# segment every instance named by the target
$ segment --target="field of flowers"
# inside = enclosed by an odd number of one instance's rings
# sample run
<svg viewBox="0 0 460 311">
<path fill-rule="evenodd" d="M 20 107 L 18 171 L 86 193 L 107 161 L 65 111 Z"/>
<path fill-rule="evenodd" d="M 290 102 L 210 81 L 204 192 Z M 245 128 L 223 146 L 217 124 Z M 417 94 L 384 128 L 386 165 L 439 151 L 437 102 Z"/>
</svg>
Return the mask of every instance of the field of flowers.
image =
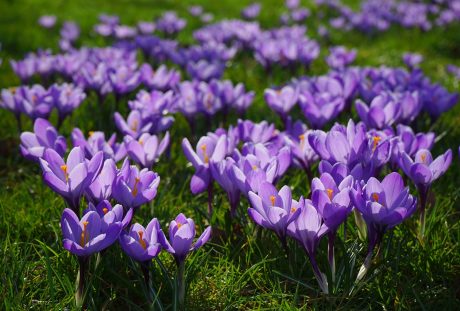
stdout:
<svg viewBox="0 0 460 311">
<path fill-rule="evenodd" d="M 460 304 L 459 146 L 460 142 L 460 0 L 355 0 L 267 0 L 261 1 L 147 0 L 79 1 L 5 0 L 0 2 L 0 304 L 3 310 L 231 310 L 390 309 L 459 310 Z"/>
</svg>

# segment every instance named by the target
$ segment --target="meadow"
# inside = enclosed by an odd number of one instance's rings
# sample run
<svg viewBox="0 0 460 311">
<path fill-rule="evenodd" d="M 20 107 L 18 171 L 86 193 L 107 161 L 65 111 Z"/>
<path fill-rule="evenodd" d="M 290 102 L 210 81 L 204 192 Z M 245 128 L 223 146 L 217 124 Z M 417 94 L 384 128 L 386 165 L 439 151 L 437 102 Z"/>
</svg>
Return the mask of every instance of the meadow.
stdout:
<svg viewBox="0 0 460 311">
<path fill-rule="evenodd" d="M 185 271 L 186 285 L 185 309 L 190 310 L 386 310 L 390 309 L 455 310 L 460 309 L 460 189 L 460 160 L 457 152 L 460 142 L 460 108 L 458 104 L 431 124 L 427 118 L 416 120 L 419 132 L 436 132 L 437 139 L 431 153 L 438 156 L 450 147 L 453 151 L 452 164 L 444 175 L 433 184 L 427 214 L 425 236 L 421 240 L 416 232 L 418 215 L 414 215 L 386 233 L 370 270 L 358 287 L 353 289 L 358 271 L 366 256 L 367 240 L 360 239 L 354 218 L 350 216 L 340 228 L 336 244 L 336 282 L 331 284 L 327 295 L 320 292 L 306 255 L 293 239 L 287 240 L 291 255 L 288 259 L 275 234 L 256 225 L 248 216 L 249 200 L 242 198 L 234 218 L 229 217 L 229 205 L 225 191 L 216 185 L 212 199 L 214 210 L 211 218 L 207 215 L 208 193 L 192 195 L 189 186 L 194 172 L 182 149 L 181 142 L 186 136 L 194 147 L 200 137 L 220 126 L 226 128 L 237 123 L 238 115 L 232 112 L 226 120 L 219 114 L 212 120 L 210 129 L 204 118 L 199 118 L 193 134 L 185 117 L 178 113 L 170 130 L 171 146 L 169 158 L 163 156 L 153 169 L 162 178 L 152 204 L 144 204 L 136 213 L 134 221 L 146 225 L 155 216 L 163 228 L 181 212 L 194 219 L 199 235 L 207 226 L 212 225 L 212 234 L 208 243 L 187 258 Z M 43 183 L 41 166 L 22 157 L 19 149 L 20 141 L 16 120 L 10 112 L 0 109 L 0 303 L 3 310 L 67 310 L 75 308 L 75 281 L 78 264 L 77 258 L 63 248 L 60 221 L 66 202 Z M 320 44 L 320 56 L 307 68 L 275 68 L 269 73 L 248 53 L 238 53 L 227 65 L 222 79 L 244 83 L 246 90 L 255 91 L 253 103 L 245 114 L 245 118 L 257 122 L 265 120 L 282 130 L 282 120 L 265 104 L 264 93 L 265 88 L 283 85 L 294 77 L 327 74 L 328 66 L 325 60 L 329 47 L 341 45 L 358 51 L 354 66 L 376 66 L 403 67 L 402 53 L 415 51 L 425 58 L 420 66 L 425 75 L 451 92 L 459 92 L 459 80 L 445 71 L 447 64 L 460 65 L 460 26 L 459 22 L 425 31 L 393 25 L 388 31 L 366 34 L 356 31 L 331 30 L 328 38 L 318 37 L 316 30 L 319 22 L 318 9 L 313 3 L 301 2 L 311 10 L 313 17 L 306 19 L 307 34 Z M 203 25 L 199 20 L 191 18 L 187 10 L 190 5 L 200 5 L 218 21 L 225 18 L 240 18 L 240 10 L 251 1 L 157 0 L 70 1 L 58 0 L 0 0 L 0 59 L 0 90 L 21 84 L 8 61 L 23 58 L 26 53 L 40 49 L 58 50 L 59 29 L 42 29 L 36 22 L 44 14 L 55 14 L 58 21 L 72 20 L 80 24 L 81 34 L 76 46 L 106 46 L 109 42 L 92 31 L 100 13 L 118 15 L 123 24 L 134 25 L 141 20 L 151 20 L 171 9 L 187 20 L 187 27 L 177 35 L 177 40 L 184 45 L 195 44 L 191 33 Z M 148 310 L 143 276 L 136 262 L 121 251 L 120 246 L 116 243 L 90 262 L 85 307 L 89 310 Z M 117 131 L 112 115 L 115 98 L 109 94 L 103 107 L 94 93 L 89 93 L 80 107 L 64 121 L 58 133 L 68 138 L 75 126 L 85 132 L 102 130 L 108 135 Z M 173 256 L 162 251 L 152 265 L 151 276 L 155 294 L 154 310 L 174 310 L 174 278 L 176 267 Z M 308 195 L 311 189 L 306 175 L 302 170 L 290 169 L 278 182 L 277 186 L 290 185 L 294 198 Z M 279 27 L 279 15 L 285 11 L 281 0 L 264 0 L 258 21 L 263 28 Z M 327 256 L 327 241 L 323 238 L 316 256 L 321 270 L 330 277 Z M 125 117 L 128 113 L 128 100 L 133 100 L 137 91 L 123 97 L 118 110 Z M 340 114 L 336 121 L 345 125 L 349 118 L 360 121 L 354 109 L 351 114 Z M 23 130 L 32 131 L 33 122 L 23 117 Z M 357 9 L 359 1 L 345 1 Z M 50 119 L 55 125 L 58 117 L 54 112 Z M 312 174 L 319 176 L 316 163 Z M 323 129 L 329 129 L 334 122 L 329 122 Z M 294 111 L 293 116 L 301 116 L 300 111 Z M 415 195 L 417 190 L 411 185 L 411 192 Z M 170 68 L 180 68 L 168 62 Z M 188 79 L 182 70 L 182 80 Z M 144 60 L 140 52 L 137 59 Z"/>
</svg>

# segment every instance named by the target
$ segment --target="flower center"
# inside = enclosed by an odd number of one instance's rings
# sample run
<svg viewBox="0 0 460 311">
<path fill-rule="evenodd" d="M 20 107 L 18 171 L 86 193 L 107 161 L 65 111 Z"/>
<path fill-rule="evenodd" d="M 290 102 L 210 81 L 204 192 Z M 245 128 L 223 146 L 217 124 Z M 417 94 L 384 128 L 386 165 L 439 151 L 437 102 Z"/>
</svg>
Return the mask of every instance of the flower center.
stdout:
<svg viewBox="0 0 460 311">
<path fill-rule="evenodd" d="M 291 213 L 295 213 L 297 209 L 298 208 L 292 207 L 291 209 Z"/>
<path fill-rule="evenodd" d="M 423 164 L 426 164 L 426 160 L 427 154 L 426 153 L 422 153 L 421 156 L 421 160 Z"/>
<path fill-rule="evenodd" d="M 138 185 L 140 181 L 140 179 L 141 178 L 137 177 L 135 179 L 134 187 L 133 185 L 132 194 L 134 198 L 138 193 Z"/>
<path fill-rule="evenodd" d="M 104 215 L 108 213 L 109 209 L 108 211 L 108 208 L 103 208 L 103 210 L 102 210 L 104 214 Z"/>
<path fill-rule="evenodd" d="M 205 164 L 208 164 L 209 162 L 209 158 L 207 154 L 207 148 L 206 144 L 203 144 L 201 147 L 201 149 L 202 151 Z"/>
<path fill-rule="evenodd" d="M 63 164 L 65 165 L 61 165 L 60 168 L 63 171 L 65 178 L 66 181 L 67 183 L 69 178 L 67 170 L 67 165 Z"/>
<path fill-rule="evenodd" d="M 332 201 L 333 190 L 328 188 L 327 190 L 326 188 L 327 195 L 329 199 L 330 200 Z"/>
<path fill-rule="evenodd" d="M 83 224 L 83 230 L 81 234 L 80 241 L 80 246 L 83 247 L 85 246 L 88 241 L 89 236 L 87 234 L 87 226 L 89 223 L 88 221 L 84 221 Z"/>
<path fill-rule="evenodd" d="M 305 143 L 305 136 L 306 135 L 303 134 L 299 135 L 300 144 L 300 148 L 303 150 Z"/>
<path fill-rule="evenodd" d="M 256 165 L 253 165 L 252 168 L 255 172 L 258 168 Z"/>
<path fill-rule="evenodd" d="M 372 199 L 376 202 L 380 201 L 379 200 L 379 194 L 375 193 L 372 194 Z"/>
<path fill-rule="evenodd" d="M 374 136 L 373 139 L 373 146 L 372 151 L 375 151 L 378 145 L 381 140 L 381 137 L 377 136 Z"/>
<path fill-rule="evenodd" d="M 143 236 L 144 232 L 142 231 L 138 231 L 139 239 L 139 241 L 141 245 L 144 250 L 147 248 L 146 242 L 143 240 Z"/>
<path fill-rule="evenodd" d="M 273 195 L 271 195 L 270 198 L 270 200 L 272 204 L 273 207 L 275 204 L 276 197 Z"/>
<path fill-rule="evenodd" d="M 89 131 L 88 133 L 89 137 L 92 137 L 94 135 L 94 131 Z"/>
<path fill-rule="evenodd" d="M 180 222 L 177 222 L 177 227 L 179 230 L 182 225 Z"/>
<path fill-rule="evenodd" d="M 138 125 L 139 125 L 138 122 L 139 124 L 138 120 L 134 120 L 132 124 L 131 128 L 133 131 L 137 131 Z"/>
</svg>

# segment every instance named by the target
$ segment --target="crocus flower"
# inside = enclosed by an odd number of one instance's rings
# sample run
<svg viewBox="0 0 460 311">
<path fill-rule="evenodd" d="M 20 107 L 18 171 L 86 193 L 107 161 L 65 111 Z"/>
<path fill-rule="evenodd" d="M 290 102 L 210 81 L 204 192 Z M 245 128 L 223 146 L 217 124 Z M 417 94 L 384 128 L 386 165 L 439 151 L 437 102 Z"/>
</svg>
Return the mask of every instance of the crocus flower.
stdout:
<svg viewBox="0 0 460 311">
<path fill-rule="evenodd" d="M 166 91 L 173 88 L 177 86 L 180 81 L 181 77 L 180 72 L 173 69 L 169 69 L 164 65 L 159 66 L 155 71 L 152 68 L 149 64 L 143 64 L 140 69 L 140 79 L 148 88 L 157 90 Z"/>
<path fill-rule="evenodd" d="M 350 64 L 355 60 L 356 56 L 357 53 L 355 49 L 349 50 L 342 46 L 336 46 L 338 47 L 334 47 L 330 48 L 330 53 L 328 57 L 327 56 L 326 61 L 330 68 L 338 70 L 343 70 L 346 66 Z"/>
<path fill-rule="evenodd" d="M 227 193 L 228 198 L 230 203 L 230 213 L 232 217 L 236 215 L 236 210 L 240 201 L 240 190 L 236 183 L 233 180 L 233 167 L 235 164 L 235 159 L 228 157 L 222 161 L 216 162 L 211 162 L 210 165 L 211 174 L 213 178 Z"/>
<path fill-rule="evenodd" d="M 158 255 L 162 248 L 162 244 L 165 240 L 164 234 L 160 227 L 159 221 L 155 218 L 149 222 L 146 228 L 137 223 L 133 224 L 127 232 L 122 232 L 119 238 L 119 242 L 124 252 L 134 259 L 140 262 L 145 262 L 149 261 Z"/>
<path fill-rule="evenodd" d="M 141 118 L 141 114 L 138 110 L 134 110 L 130 112 L 126 121 L 123 118 L 119 112 L 115 112 L 114 116 L 115 124 L 120 131 L 125 135 L 128 135 L 136 139 L 143 133 L 149 132 L 153 125 L 151 122 L 145 121 Z"/>
<path fill-rule="evenodd" d="M 238 120 L 238 124 L 239 136 L 241 140 L 245 142 L 249 141 L 255 143 L 264 143 L 270 140 L 275 134 L 275 125 L 269 123 L 265 121 L 258 123 L 254 123 L 249 120 Z"/>
<path fill-rule="evenodd" d="M 41 27 L 46 28 L 51 28 L 55 25 L 56 21 L 56 16 L 52 15 L 44 15 L 39 18 L 38 23 Z"/>
<path fill-rule="evenodd" d="M 311 201 L 306 199 L 301 202 L 299 202 L 303 207 L 296 220 L 291 223 L 288 227 L 288 234 L 299 242 L 304 249 L 311 263 L 314 274 L 321 289 L 324 293 L 328 293 L 328 289 L 327 278 L 320 270 L 316 260 L 316 253 L 320 240 L 328 231 L 328 227 L 323 222 L 323 220 L 320 214 L 311 203 Z"/>
<path fill-rule="evenodd" d="M 112 197 L 112 186 L 116 177 L 117 169 L 116 165 L 113 159 L 109 159 L 111 158 L 105 160 L 102 168 L 100 173 L 91 185 L 87 188 L 86 193 L 89 200 L 95 204 L 105 200 L 110 200 Z"/>
<path fill-rule="evenodd" d="M 87 140 L 85 136 L 79 128 L 73 128 L 71 135 L 72 142 L 75 147 L 79 146 L 83 148 L 88 159 L 92 158 L 97 152 L 102 151 L 104 155 L 104 159 L 112 159 L 117 162 L 125 158 L 127 153 L 125 148 L 124 143 L 116 143 L 116 133 L 112 134 L 108 140 L 105 139 L 105 133 L 100 131 L 90 131 Z"/>
<path fill-rule="evenodd" d="M 418 67 L 419 65 L 423 60 L 423 56 L 417 53 L 404 53 L 403 57 L 402 58 L 407 67 L 412 70 Z"/>
<path fill-rule="evenodd" d="M 261 9 L 261 5 L 258 3 L 254 3 L 244 8 L 241 12 L 241 14 L 244 19 L 251 20 L 256 18 L 259 16 Z"/>
<path fill-rule="evenodd" d="M 125 211 L 125 209 L 119 204 L 112 206 L 108 200 L 103 200 L 95 204 L 90 202 L 87 209 L 82 213 L 85 214 L 91 211 L 97 212 L 101 218 L 106 218 L 110 219 L 109 220 L 113 217 L 115 222 L 121 222 L 123 229 L 127 227 L 131 221 L 133 216 L 133 209 L 129 209 Z"/>
<path fill-rule="evenodd" d="M 404 152 L 408 154 L 411 158 L 415 155 L 418 150 L 425 149 L 431 150 L 434 144 L 435 139 L 436 135 L 432 132 L 424 133 L 419 133 L 415 134 L 411 127 L 400 124 L 397 127 L 397 134 L 391 139 L 392 145 L 392 153 L 391 160 L 392 164 L 396 166 L 399 165 L 400 158 L 400 154 Z"/>
<path fill-rule="evenodd" d="M 17 88 L 15 97 L 22 112 L 32 119 L 41 118 L 48 119 L 54 106 L 54 102 L 50 92 L 40 85 L 33 85 L 32 87 L 24 86 Z"/>
<path fill-rule="evenodd" d="M 186 20 L 182 19 L 177 16 L 176 12 L 170 11 L 166 12 L 164 12 L 162 16 L 156 21 L 156 25 L 158 30 L 161 31 L 167 35 L 173 35 L 177 33 L 183 29 L 186 25 L 187 24 Z"/>
<path fill-rule="evenodd" d="M 73 42 L 77 40 L 80 35 L 80 29 L 78 25 L 74 22 L 70 21 L 65 21 L 60 31 L 60 34 L 62 38 L 70 42 Z"/>
<path fill-rule="evenodd" d="M 286 239 L 288 226 L 299 216 L 303 207 L 303 198 L 298 202 L 292 199 L 291 189 L 287 186 L 282 187 L 279 192 L 271 183 L 263 182 L 259 189 L 258 194 L 250 191 L 248 195 L 252 207 L 248 208 L 248 213 L 255 223 L 267 229 L 274 231 L 280 240 L 284 248 L 287 248 Z"/>
<path fill-rule="evenodd" d="M 185 261 L 188 254 L 192 251 L 196 250 L 205 244 L 209 240 L 211 232 L 211 227 L 206 228 L 198 239 L 193 244 L 196 233 L 195 224 L 191 218 L 186 218 L 186 216 L 181 213 L 169 224 L 169 241 L 165 239 L 163 242 L 163 248 L 174 256 L 174 257 L 178 266 Z"/>
<path fill-rule="evenodd" d="M 373 99 L 368 107 L 363 101 L 359 100 L 356 101 L 356 109 L 360 118 L 367 126 L 371 128 L 382 129 L 391 126 L 394 122 L 398 120 L 401 112 L 401 106 L 399 102 L 394 100 L 389 94 L 383 94 L 378 96 Z"/>
<path fill-rule="evenodd" d="M 54 191 L 63 197 L 75 213 L 79 215 L 80 200 L 83 193 L 87 188 L 96 178 L 102 168 L 103 158 L 102 152 L 98 152 L 89 160 L 86 159 L 83 149 L 79 147 L 75 147 L 70 152 L 65 163 L 63 159 L 55 150 L 49 148 L 44 151 L 43 158 L 40 158 L 40 163 L 43 173 L 44 182 Z"/>
<path fill-rule="evenodd" d="M 423 109 L 429 113 L 433 120 L 435 120 L 443 113 L 447 111 L 457 104 L 459 97 L 459 93 L 450 93 L 443 87 L 439 85 L 431 85 L 423 87 L 420 92 L 420 97 L 423 102 Z"/>
<path fill-rule="evenodd" d="M 358 275 L 357 281 L 361 280 L 369 268 L 374 247 L 380 243 L 385 232 L 399 224 L 412 215 L 416 208 L 416 200 L 409 192 L 409 188 L 404 186 L 402 177 L 398 173 L 394 172 L 388 175 L 380 182 L 372 176 L 364 186 L 357 185 L 357 189 L 352 190 L 352 197 L 355 207 L 362 213 L 363 217 L 367 224 L 368 238 L 369 238 L 368 253 L 363 266 L 362 266 Z"/>
<path fill-rule="evenodd" d="M 169 133 L 168 131 L 160 142 L 159 139 L 156 135 L 152 135 L 145 133 L 140 136 L 138 140 L 131 138 L 133 137 L 128 136 L 125 138 L 126 150 L 128 155 L 131 159 L 142 167 L 151 169 L 154 163 L 158 161 L 159 158 L 169 145 Z"/>
<path fill-rule="evenodd" d="M 281 119 L 285 122 L 290 111 L 297 102 L 299 94 L 298 88 L 288 85 L 278 90 L 266 89 L 264 93 L 264 98 L 270 108 L 274 111 L 280 115 Z"/>
<path fill-rule="evenodd" d="M 195 150 L 194 151 L 187 138 L 184 138 L 182 142 L 182 147 L 187 160 L 191 162 L 196 171 L 191 180 L 190 187 L 193 194 L 201 193 L 207 189 L 211 182 L 211 176 L 209 168 L 209 162 L 219 162 L 225 158 L 227 151 L 227 138 L 225 134 L 217 138 L 210 136 L 203 136 L 198 142 Z"/>
<path fill-rule="evenodd" d="M 128 159 L 126 159 L 116 177 L 112 187 L 112 197 L 126 208 L 137 208 L 144 204 L 153 200 L 157 193 L 157 189 L 160 181 L 158 174 L 146 169 L 139 170 L 136 165 L 130 165 Z"/>
<path fill-rule="evenodd" d="M 88 211 L 81 219 L 70 209 L 66 208 L 63 213 L 61 219 L 61 227 L 63 235 L 63 247 L 70 252 L 80 257 L 87 257 L 94 253 L 99 252 L 113 244 L 118 238 L 123 227 L 122 220 L 116 216 L 117 211 L 123 213 L 123 208 L 115 206 L 113 210 L 109 211 L 102 216 L 95 211 Z"/>
<path fill-rule="evenodd" d="M 44 152 L 48 148 L 54 149 L 59 156 L 63 157 L 67 149 L 66 139 L 58 133 L 54 127 L 46 119 L 37 118 L 34 123 L 34 132 L 23 132 L 20 137 L 21 143 L 20 147 L 22 155 L 26 158 L 33 161 L 39 161 L 39 158 L 43 157 Z"/>
<path fill-rule="evenodd" d="M 61 85 L 53 85 L 50 89 L 51 94 L 53 97 L 55 104 L 56 109 L 57 107 L 59 118 L 59 123 L 61 124 L 65 118 L 75 110 L 82 102 L 86 97 L 86 95 L 80 87 L 76 87 L 72 84 L 65 83 Z"/>
</svg>

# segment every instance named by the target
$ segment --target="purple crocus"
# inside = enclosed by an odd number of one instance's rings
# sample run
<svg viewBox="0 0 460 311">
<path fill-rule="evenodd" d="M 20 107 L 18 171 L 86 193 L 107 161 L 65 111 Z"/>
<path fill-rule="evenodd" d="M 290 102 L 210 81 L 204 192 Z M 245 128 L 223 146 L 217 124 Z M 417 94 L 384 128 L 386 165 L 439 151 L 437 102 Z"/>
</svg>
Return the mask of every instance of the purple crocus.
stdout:
<svg viewBox="0 0 460 311">
<path fill-rule="evenodd" d="M 355 60 L 356 56 L 357 53 L 355 49 L 349 50 L 346 48 L 342 46 L 338 46 L 330 48 L 330 53 L 326 60 L 327 63 L 330 68 L 336 70 L 341 70 L 345 69 L 346 66 L 350 64 Z"/>
<path fill-rule="evenodd" d="M 89 200 L 95 204 L 97 204 L 105 200 L 110 200 L 112 197 L 112 186 L 114 182 L 117 172 L 117 168 L 114 160 L 109 158 L 105 160 L 102 168 L 100 173 L 91 185 L 87 188 L 86 193 Z"/>
<path fill-rule="evenodd" d="M 373 99 L 368 107 L 363 101 L 359 100 L 356 101 L 356 109 L 360 118 L 367 126 L 371 128 L 382 129 L 390 126 L 397 121 L 400 115 L 401 111 L 401 106 L 399 102 L 394 100 L 389 94 L 384 93 L 384 94 L 379 95 Z"/>
<path fill-rule="evenodd" d="M 37 84 L 30 87 L 28 86 L 23 86 L 16 89 L 15 98 L 22 112 L 32 119 L 41 118 L 48 119 L 54 106 L 54 102 L 50 92 L 40 85 Z"/>
<path fill-rule="evenodd" d="M 159 254 L 162 248 L 162 244 L 165 240 L 164 234 L 160 227 L 159 221 L 155 218 L 149 222 L 146 228 L 137 223 L 133 224 L 127 232 L 122 232 L 119 238 L 119 242 L 124 252 L 134 259 L 140 262 L 148 262 Z"/>
<path fill-rule="evenodd" d="M 312 204 L 310 200 L 306 199 L 301 202 L 299 202 L 303 207 L 296 220 L 291 223 L 288 227 L 288 234 L 299 242 L 299 243 L 304 249 L 311 263 L 314 274 L 321 289 L 324 293 L 328 294 L 328 285 L 326 276 L 321 272 L 316 261 L 316 252 L 321 238 L 328 233 L 328 227 L 323 222 L 323 220 L 320 214 Z"/>
<path fill-rule="evenodd" d="M 353 206 L 351 203 L 350 194 L 350 190 L 353 184 L 353 176 L 348 176 L 339 183 L 336 180 L 342 179 L 338 176 L 333 177 L 328 173 L 322 173 L 320 178 L 314 178 L 311 185 L 312 199 L 312 203 L 323 218 L 324 224 L 329 228 L 328 237 L 328 258 L 331 269 L 332 276 L 332 280 L 335 281 L 335 259 L 334 244 L 338 227 L 344 222 L 352 210 Z"/>
<path fill-rule="evenodd" d="M 412 215 L 416 208 L 416 200 L 409 192 L 409 188 L 404 186 L 403 180 L 400 174 L 394 172 L 389 174 L 380 182 L 372 176 L 364 186 L 358 184 L 357 189 L 353 189 L 351 196 L 355 206 L 362 215 L 367 224 L 368 238 L 369 238 L 368 253 L 364 263 L 358 274 L 357 281 L 362 279 L 369 268 L 371 261 L 373 249 L 381 243 L 383 235 L 386 231 L 396 226 Z"/>
<path fill-rule="evenodd" d="M 129 136 L 125 137 L 126 150 L 129 157 L 143 168 L 151 169 L 154 163 L 158 161 L 159 158 L 169 145 L 170 136 L 168 131 L 160 142 L 159 137 L 155 135 L 151 135 L 147 133 L 142 134 L 137 140 Z"/>
<path fill-rule="evenodd" d="M 130 165 L 128 159 L 126 159 L 116 177 L 112 187 L 112 197 L 126 208 L 133 208 L 135 209 L 139 207 L 143 204 L 147 203 L 153 200 L 157 193 L 157 189 L 160 182 L 160 178 L 158 174 L 145 168 L 145 169 L 140 170 L 134 165 Z"/>
<path fill-rule="evenodd" d="M 37 118 L 34 123 L 34 132 L 23 132 L 20 136 L 21 143 L 20 148 L 22 155 L 26 158 L 33 161 L 39 161 L 39 158 L 43 157 L 44 152 L 48 148 L 54 149 L 59 156 L 63 157 L 67 149 L 66 139 L 57 132 L 50 122 L 44 119 Z"/>
<path fill-rule="evenodd" d="M 278 191 L 271 183 L 263 182 L 259 189 L 258 194 L 250 191 L 248 195 L 251 206 L 248 210 L 249 215 L 255 223 L 267 229 L 274 231 L 280 240 L 284 249 L 287 251 L 287 243 L 286 239 L 288 226 L 299 216 L 303 207 L 304 199 L 300 198 L 299 202 L 293 200 L 290 187 L 288 186 L 284 186 Z"/>
<path fill-rule="evenodd" d="M 254 3 L 244 8 L 241 12 L 241 14 L 243 18 L 248 20 L 252 20 L 258 17 L 260 13 L 261 9 L 261 4 L 259 3 Z"/>
<path fill-rule="evenodd" d="M 44 28 L 53 28 L 56 23 L 57 18 L 53 15 L 43 15 L 39 17 L 38 23 L 39 25 Z"/>
<path fill-rule="evenodd" d="M 147 121 L 143 120 L 139 111 L 133 109 L 129 114 L 125 122 L 123 118 L 119 112 L 115 112 L 114 116 L 115 124 L 120 131 L 125 135 L 128 135 L 136 139 L 143 133 L 148 133 L 153 125 L 152 123 Z"/>
<path fill-rule="evenodd" d="M 290 111 L 298 101 L 299 93 L 298 88 L 288 85 L 278 90 L 270 89 L 266 89 L 264 93 L 264 98 L 270 108 L 278 114 L 286 125 L 287 117 Z"/>
<path fill-rule="evenodd" d="M 240 201 L 240 197 L 241 193 L 239 188 L 233 179 L 233 166 L 236 165 L 235 160 L 232 158 L 228 157 L 222 161 L 216 162 L 210 162 L 210 168 L 212 177 L 227 193 L 228 198 L 230 203 L 230 215 L 234 218 L 238 206 Z"/>
<path fill-rule="evenodd" d="M 402 58 L 407 67 L 412 70 L 418 67 L 419 65 L 423 60 L 423 56 L 417 53 L 404 53 Z"/>
<path fill-rule="evenodd" d="M 84 215 L 80 220 L 76 214 L 70 209 L 66 208 L 62 214 L 61 223 L 61 227 L 63 235 L 63 247 L 70 252 L 80 257 L 87 257 L 94 253 L 99 252 L 113 244 L 117 239 L 122 229 L 122 222 L 115 217 L 113 211 L 109 212 L 102 217 L 96 211 L 90 211 Z"/>
<path fill-rule="evenodd" d="M 187 160 L 191 162 L 196 171 L 191 180 L 190 187 L 193 194 L 197 194 L 206 190 L 211 183 L 211 176 L 209 168 L 209 162 L 218 162 L 223 160 L 227 153 L 227 138 L 225 134 L 219 137 L 209 136 L 203 136 L 198 142 L 195 151 L 186 137 L 182 142 L 182 147 Z"/>
<path fill-rule="evenodd" d="M 55 106 L 58 112 L 59 121 L 58 122 L 58 129 L 65 118 L 73 112 L 82 102 L 86 97 L 86 95 L 81 88 L 77 87 L 72 84 L 65 83 L 60 85 L 53 85 L 50 89 L 50 93 L 54 100 Z"/>
<path fill-rule="evenodd" d="M 92 158 L 97 152 L 102 151 L 105 159 L 112 159 L 116 162 L 118 162 L 126 157 L 126 149 L 124 143 L 116 143 L 116 133 L 112 134 L 108 140 L 106 140 L 104 132 L 100 131 L 90 131 L 87 140 L 85 136 L 79 128 L 73 128 L 71 135 L 72 142 L 75 147 L 79 146 L 83 148 L 85 152 L 87 158 Z"/>
<path fill-rule="evenodd" d="M 93 211 L 99 214 L 102 219 L 106 218 L 110 221 L 113 217 L 115 222 L 121 222 L 123 229 L 127 227 L 131 221 L 133 216 L 133 209 L 129 209 L 125 211 L 125 209 L 119 204 L 112 206 L 108 200 L 103 200 L 98 203 L 94 204 L 90 202 L 87 209 L 85 210 L 83 214 Z"/>
<path fill-rule="evenodd" d="M 173 255 L 178 266 L 183 263 L 190 252 L 196 250 L 205 244 L 209 240 L 211 233 L 211 228 L 210 226 L 206 228 L 198 239 L 193 243 L 196 234 L 195 223 L 191 218 L 186 218 L 186 216 L 181 213 L 174 220 L 170 222 L 169 229 L 169 241 L 165 239 L 163 242 L 163 247 L 165 250 Z"/>
<path fill-rule="evenodd" d="M 404 152 L 400 154 L 400 165 L 405 174 L 411 179 L 416 186 L 419 192 L 420 206 L 420 234 L 423 238 L 425 227 L 425 218 L 427 199 L 430 188 L 433 182 L 443 175 L 446 172 L 450 165 L 452 160 L 452 150 L 450 149 L 443 154 L 439 156 L 434 160 L 430 151 L 426 149 L 419 149 L 415 155 L 414 160 L 406 153 Z"/>
<path fill-rule="evenodd" d="M 79 214 L 80 200 L 83 193 L 86 189 L 96 178 L 102 168 L 103 158 L 102 152 L 98 152 L 89 160 L 86 159 L 83 149 L 79 147 L 75 147 L 70 152 L 65 163 L 63 159 L 55 150 L 49 148 L 44 151 L 43 158 L 40 158 L 40 163 L 43 173 L 44 182 L 54 191 L 63 197 L 69 205 L 72 210 L 78 215 Z"/>
</svg>

